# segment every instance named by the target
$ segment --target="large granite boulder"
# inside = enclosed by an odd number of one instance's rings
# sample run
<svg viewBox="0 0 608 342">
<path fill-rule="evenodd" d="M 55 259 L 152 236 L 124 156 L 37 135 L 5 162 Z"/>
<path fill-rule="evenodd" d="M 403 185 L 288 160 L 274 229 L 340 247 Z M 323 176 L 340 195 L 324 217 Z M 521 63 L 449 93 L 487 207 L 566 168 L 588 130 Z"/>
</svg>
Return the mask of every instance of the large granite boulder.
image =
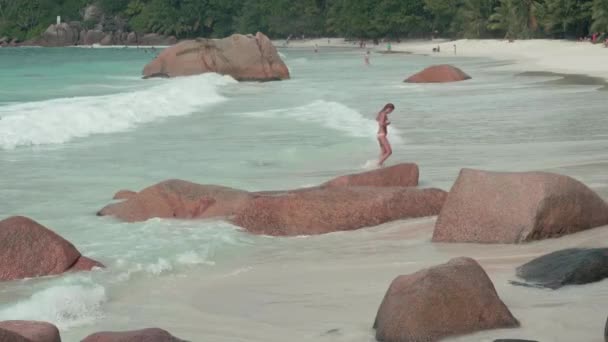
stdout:
<svg viewBox="0 0 608 342">
<path fill-rule="evenodd" d="M 113 33 L 111 31 L 110 33 L 104 34 L 104 36 L 99 43 L 101 45 L 105 46 L 114 45 L 115 43 L 115 38 Z"/>
<path fill-rule="evenodd" d="M 195 219 L 231 216 L 252 196 L 247 192 L 226 187 L 210 185 L 203 185 L 180 180 L 168 180 L 149 187 L 129 197 L 125 201 L 108 205 L 98 212 L 98 216 L 113 216 L 127 222 L 145 221 L 151 218 L 166 218 Z"/>
<path fill-rule="evenodd" d="M 582 249 L 575 248 L 557 251 L 537 258 L 521 266 L 517 270 L 517 276 L 536 286 L 555 289 L 568 285 L 577 285 L 590 283 L 600 281 L 608 277 L 608 248 Z M 514 284 L 521 285 L 520 283 L 513 282 Z"/>
<path fill-rule="evenodd" d="M 433 236 L 435 242 L 517 243 L 553 238 L 608 224 L 608 205 L 595 193 L 579 181 L 566 176 L 543 172 L 510 173 L 506 172 L 490 172 L 468 169 L 463 169 L 448 195 L 446 202 L 438 218 Z"/>
<path fill-rule="evenodd" d="M 78 250 L 69 242 L 47 228 L 28 218 L 20 216 L 14 216 L 0 221 L 0 281 L 20 279 L 59 274 L 69 271 L 89 270 L 95 267 L 103 267 L 102 264 L 82 256 Z"/>
<path fill-rule="evenodd" d="M 373 226 L 396 220 L 438 215 L 447 194 L 443 191 L 436 189 L 420 189 L 409 187 L 330 187 L 266 194 L 257 194 L 244 205 L 230 221 L 252 233 L 280 236 L 311 235 L 350 230 Z"/>
<path fill-rule="evenodd" d="M 258 32 L 255 36 L 235 34 L 223 39 L 200 39 L 183 41 L 162 51 L 157 58 L 144 67 L 143 74 L 144 78 L 155 77 L 172 77 L 193 75 L 212 72 L 230 76 L 241 81 L 262 81 L 281 80 L 289 78 L 289 72 L 286 65 L 281 59 L 276 49 L 265 35 Z"/>
<path fill-rule="evenodd" d="M 399 186 L 403 187 L 416 186 L 418 185 L 419 177 L 419 169 L 417 165 L 413 163 L 403 163 L 392 166 L 381 168 L 362 173 L 342 176 L 334 179 L 322 185 L 324 187 L 362 186 L 390 187 Z"/>
<path fill-rule="evenodd" d="M 437 65 L 426 68 L 422 71 L 407 78 L 404 82 L 409 83 L 442 83 L 462 81 L 466 80 L 471 79 L 471 77 L 458 68 L 450 65 Z"/>
<path fill-rule="evenodd" d="M 185 341 L 173 336 L 168 332 L 162 329 L 156 328 L 150 328 L 135 331 L 113 332 L 101 332 L 95 333 L 84 338 L 81 342 L 185 342 Z"/>
<path fill-rule="evenodd" d="M 76 25 L 71 25 L 67 23 L 62 23 L 58 25 L 54 24 L 49 26 L 42 34 L 40 43 L 45 46 L 69 46 L 76 45 L 79 40 L 80 27 Z"/>
<path fill-rule="evenodd" d="M 457 258 L 446 263 L 411 274 L 397 277 L 390 286 L 380 306 L 374 325 L 377 340 L 383 342 L 434 342 L 449 336 L 461 335 L 489 329 L 507 328 L 520 326 L 518 322 L 498 296 L 491 281 L 485 272 L 475 260 L 468 258 Z"/>
<path fill-rule="evenodd" d="M 32 321 L 2 321 L 0 324 L 0 330 L 10 331 L 22 337 L 29 342 L 61 342 L 61 339 L 59 331 L 55 325 L 46 322 Z M 12 339 L 3 339 L 0 332 L 0 341 L 5 342 L 10 342 L 15 341 Z M 20 341 L 18 338 L 15 342 Z"/>
</svg>

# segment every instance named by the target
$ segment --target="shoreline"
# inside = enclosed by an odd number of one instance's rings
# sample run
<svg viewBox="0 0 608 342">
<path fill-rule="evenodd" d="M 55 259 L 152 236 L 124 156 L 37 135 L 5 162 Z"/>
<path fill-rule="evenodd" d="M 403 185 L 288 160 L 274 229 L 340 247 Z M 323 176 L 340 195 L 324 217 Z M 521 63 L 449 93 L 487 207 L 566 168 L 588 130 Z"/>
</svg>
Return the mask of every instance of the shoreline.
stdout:
<svg viewBox="0 0 608 342">
<path fill-rule="evenodd" d="M 441 59 L 463 57 L 484 57 L 496 60 L 513 62 L 513 64 L 495 67 L 517 72 L 538 71 L 572 75 L 584 75 L 608 80 L 608 49 L 602 44 L 593 44 L 586 42 L 544 39 L 517 40 L 513 42 L 493 39 L 470 40 L 466 39 L 456 40 L 437 39 L 433 40 L 418 40 L 404 41 L 399 43 L 391 42 L 392 51 L 397 53 L 425 55 L 431 58 Z M 357 42 L 349 42 L 342 38 L 320 38 L 316 39 L 291 41 L 286 49 L 293 48 L 313 48 L 317 44 L 321 52 L 324 47 L 347 47 L 358 48 Z M 367 49 L 377 53 L 386 51 L 386 43 L 374 45 L 368 43 Z M 285 40 L 272 40 L 276 47 L 282 47 Z M 433 52 L 433 48 L 439 46 L 442 52 Z M 456 55 L 454 51 L 454 45 L 456 45 Z"/>
</svg>

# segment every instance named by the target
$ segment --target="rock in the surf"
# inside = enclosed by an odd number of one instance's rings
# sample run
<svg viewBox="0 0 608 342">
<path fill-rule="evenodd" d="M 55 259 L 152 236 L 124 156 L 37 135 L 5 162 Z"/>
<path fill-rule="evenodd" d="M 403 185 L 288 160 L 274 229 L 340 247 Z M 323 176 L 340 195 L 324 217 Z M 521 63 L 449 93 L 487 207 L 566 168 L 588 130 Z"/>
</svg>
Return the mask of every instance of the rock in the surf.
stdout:
<svg viewBox="0 0 608 342">
<path fill-rule="evenodd" d="M 144 78 L 155 77 L 172 77 L 193 75 L 212 72 L 230 76 L 241 81 L 262 81 L 283 80 L 289 78 L 289 72 L 286 65 L 281 59 L 276 49 L 265 35 L 258 32 L 255 36 L 236 34 L 223 39 L 200 39 L 183 41 L 162 51 L 157 58 L 144 67 L 143 74 Z"/>
<path fill-rule="evenodd" d="M 69 271 L 89 270 L 95 267 L 103 267 L 103 265 L 90 259 L 83 257 L 77 249 L 69 242 L 47 228 L 28 218 L 20 216 L 14 216 L 0 221 L 0 280 L 11 280 L 59 274 Z"/>
<path fill-rule="evenodd" d="M 136 195 L 137 193 L 133 191 L 129 190 L 119 190 L 113 197 L 113 199 L 118 200 L 123 200 L 128 199 Z"/>
<path fill-rule="evenodd" d="M 219 186 L 198 184 L 180 180 L 167 180 L 147 188 L 130 197 L 125 201 L 108 205 L 98 212 L 98 216 L 113 216 L 124 221 L 131 222 L 145 221 L 151 218 L 173 218 L 186 219 L 209 218 L 231 216 L 244 205 L 251 195 L 245 191 Z"/>
<path fill-rule="evenodd" d="M 12 321 L 0 321 L 0 330 L 9 331 L 16 334 L 30 342 L 62 342 L 58 328 L 52 324 L 46 322 L 34 321 L 23 321 L 16 320 Z M 22 340 L 4 339 L 0 332 L 0 341 L 5 342 L 21 341 Z"/>
<path fill-rule="evenodd" d="M 600 281 L 608 277 L 608 248 L 582 249 L 575 248 L 557 251 L 537 258 L 521 266 L 517 270 L 517 276 L 536 286 L 538 286 L 555 289 L 568 285 L 577 285 L 590 283 Z"/>
<path fill-rule="evenodd" d="M 408 342 L 423 341 L 434 342 L 449 336 L 468 334 L 482 330 L 517 327 L 519 323 L 498 296 L 491 281 L 485 272 L 475 260 L 468 258 L 455 258 L 444 264 L 436 266 L 408 275 L 399 276 L 391 284 L 379 308 L 374 325 L 377 340 L 385 342 Z"/>
<path fill-rule="evenodd" d="M 111 332 L 101 332 L 95 333 L 84 338 L 81 342 L 186 342 L 174 336 L 165 330 L 157 328 L 149 328 L 135 331 Z"/>
<path fill-rule="evenodd" d="M 468 169 L 463 169 L 449 193 L 444 206 L 437 220 L 432 241 L 439 242 L 508 243 L 518 243 L 549 238 L 554 238 L 608 224 L 608 205 L 594 192 L 577 180 L 566 176 L 543 172 L 525 172 L 521 173 L 501 172 L 490 172 Z"/>
<path fill-rule="evenodd" d="M 417 165 L 413 163 L 403 163 L 392 166 L 361 173 L 342 176 L 334 179 L 322 185 L 324 187 L 364 186 L 386 187 L 397 186 L 404 187 L 417 186 L 419 179 L 419 169 Z"/>
<path fill-rule="evenodd" d="M 0 327 L 0 341 L 5 342 L 34 342 L 18 334 L 8 330 L 2 329 Z"/>
<path fill-rule="evenodd" d="M 436 65 L 427 68 L 418 73 L 411 76 L 404 81 L 408 83 L 442 83 L 462 81 L 466 80 L 471 79 L 471 77 L 458 68 L 450 65 Z"/>
<path fill-rule="evenodd" d="M 447 194 L 440 189 L 420 189 L 409 187 L 330 187 L 305 189 L 297 191 L 277 192 L 266 194 L 257 194 L 245 204 L 243 208 L 236 213 L 231 222 L 253 233 L 280 236 L 311 235 L 350 230 L 374 226 L 396 220 L 438 215 Z"/>
</svg>

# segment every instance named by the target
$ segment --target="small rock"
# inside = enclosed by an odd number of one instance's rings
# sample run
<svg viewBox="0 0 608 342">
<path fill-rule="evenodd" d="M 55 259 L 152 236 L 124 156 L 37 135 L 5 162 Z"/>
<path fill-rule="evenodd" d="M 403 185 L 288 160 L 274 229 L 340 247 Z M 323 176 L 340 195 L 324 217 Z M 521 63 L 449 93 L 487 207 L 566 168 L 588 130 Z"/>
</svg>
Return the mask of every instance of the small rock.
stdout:
<svg viewBox="0 0 608 342">
<path fill-rule="evenodd" d="M 113 332 L 100 332 L 90 335 L 82 340 L 81 342 L 187 342 L 185 341 L 173 336 L 168 332 L 162 329 L 156 328 L 150 328 L 135 331 Z"/>
</svg>

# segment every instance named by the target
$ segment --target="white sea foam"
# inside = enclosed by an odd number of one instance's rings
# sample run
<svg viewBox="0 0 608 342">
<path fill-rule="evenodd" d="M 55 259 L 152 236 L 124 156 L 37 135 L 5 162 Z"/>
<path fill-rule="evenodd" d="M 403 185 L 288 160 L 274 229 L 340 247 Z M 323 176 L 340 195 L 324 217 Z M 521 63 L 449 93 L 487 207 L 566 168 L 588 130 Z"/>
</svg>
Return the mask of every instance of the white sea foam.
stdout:
<svg viewBox="0 0 608 342">
<path fill-rule="evenodd" d="M 109 133 L 129 130 L 140 124 L 154 121 L 166 117 L 187 115 L 206 107 L 226 100 L 218 93 L 218 87 L 235 82 L 232 78 L 215 74 L 207 74 L 198 76 L 186 77 L 159 81 L 150 87 L 144 89 L 123 93 L 108 95 L 56 99 L 44 101 L 16 104 L 0 107 L 0 148 L 9 149 L 20 146 L 51 144 L 62 144 L 75 138 L 84 137 L 98 133 Z"/>
<path fill-rule="evenodd" d="M 376 134 L 378 127 L 376 121 L 372 119 L 364 117 L 361 113 L 341 103 L 321 100 L 317 100 L 309 104 L 298 107 L 286 108 L 264 111 L 243 113 L 247 116 L 265 118 L 291 118 L 303 122 L 309 122 L 321 125 L 328 128 L 343 132 L 350 136 L 355 137 L 375 139 Z M 401 143 L 402 139 L 399 136 L 399 130 L 390 127 L 390 140 L 394 143 Z"/>
<path fill-rule="evenodd" d="M 46 321 L 55 324 L 61 329 L 67 329 L 76 326 L 88 324 L 103 316 L 102 306 L 107 300 L 105 289 L 102 286 L 95 284 L 89 285 L 56 285 L 35 293 L 29 298 L 11 305 L 6 306 L 0 310 L 0 320 L 13 320 L 17 319 Z"/>
</svg>

